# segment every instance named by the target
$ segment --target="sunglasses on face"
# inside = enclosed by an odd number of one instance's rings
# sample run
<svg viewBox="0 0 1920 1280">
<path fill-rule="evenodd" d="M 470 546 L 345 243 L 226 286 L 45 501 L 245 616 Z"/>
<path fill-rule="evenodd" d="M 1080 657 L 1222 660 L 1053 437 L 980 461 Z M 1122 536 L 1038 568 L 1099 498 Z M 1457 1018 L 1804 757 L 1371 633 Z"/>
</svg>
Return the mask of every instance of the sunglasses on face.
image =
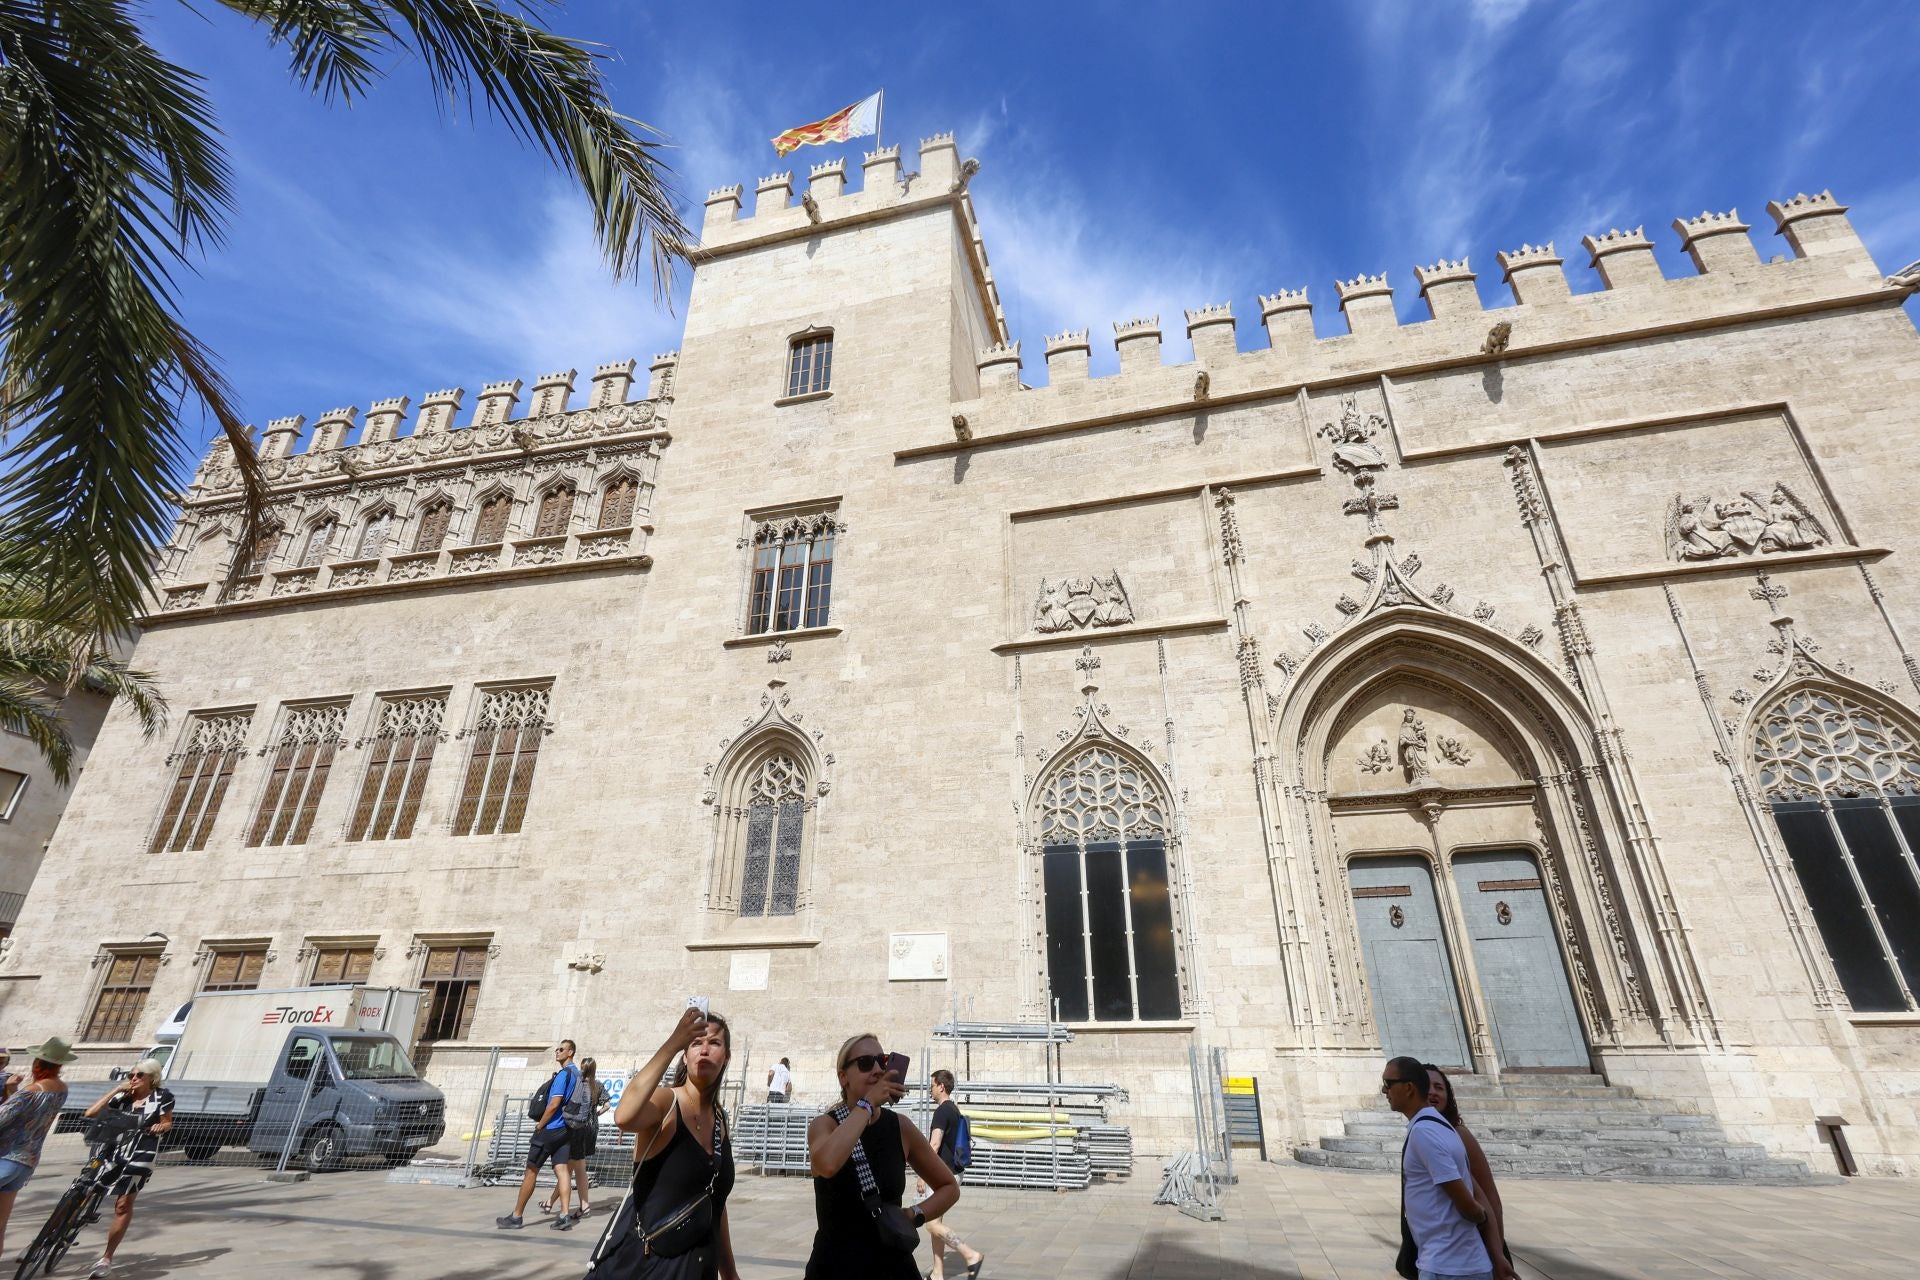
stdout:
<svg viewBox="0 0 1920 1280">
<path fill-rule="evenodd" d="M 849 1058 L 842 1064 L 843 1069 L 849 1066 L 855 1067 L 859 1072 L 871 1072 L 886 1062 L 889 1054 L 883 1053 L 857 1055 Z"/>
<path fill-rule="evenodd" d="M 1395 1085 L 1413 1083 L 1405 1079 L 1396 1078 L 1394 1079 L 1384 1079 L 1380 1090 L 1382 1094 L 1388 1094 Z"/>
</svg>

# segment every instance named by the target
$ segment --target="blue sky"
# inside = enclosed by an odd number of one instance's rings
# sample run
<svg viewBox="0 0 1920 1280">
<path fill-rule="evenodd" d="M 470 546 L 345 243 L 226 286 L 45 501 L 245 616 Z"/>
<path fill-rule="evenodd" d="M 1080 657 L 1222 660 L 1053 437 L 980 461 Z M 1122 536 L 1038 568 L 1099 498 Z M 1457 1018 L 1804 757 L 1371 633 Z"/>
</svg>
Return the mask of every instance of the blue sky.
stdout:
<svg viewBox="0 0 1920 1280">
<path fill-rule="evenodd" d="M 1488 305 L 1507 303 L 1494 252 L 1553 239 L 1578 291 L 1599 285 L 1578 245 L 1582 234 L 1645 224 L 1669 276 L 1692 272 L 1669 225 L 1675 217 L 1738 206 L 1764 256 L 1787 252 L 1764 213 L 1767 200 L 1831 187 L 1887 272 L 1920 257 L 1920 134 L 1913 90 L 1920 4 L 1547 2 L 1543 0 L 1389 0 L 1330 3 L 903 6 L 758 6 L 731 3 L 662 7 L 574 0 L 550 25 L 618 51 L 610 72 L 615 105 L 665 132 L 692 225 L 707 189 L 829 159 L 840 149 L 810 147 L 779 161 L 766 139 L 885 86 L 887 142 L 951 130 L 984 167 L 972 188 L 1013 333 L 1028 344 L 1027 379 L 1043 378 L 1042 335 L 1090 325 L 1097 369 L 1112 368 L 1111 321 L 1162 314 L 1170 360 L 1187 356 L 1181 308 L 1233 301 L 1243 346 L 1262 345 L 1255 294 L 1310 285 L 1321 333 L 1343 332 L 1332 281 L 1387 270 L 1404 319 L 1423 316 L 1413 266 L 1470 254 Z M 171 56 L 205 73 L 231 148 L 238 204 L 227 238 L 180 287 L 187 323 L 218 350 L 252 421 L 442 388 L 539 373 L 676 348 L 680 323 L 643 285 L 614 285 L 599 264 L 584 205 L 550 166 L 494 122 L 438 110 L 421 79 L 406 65 L 353 109 L 318 104 L 291 84 L 281 56 L 244 21 L 155 3 L 153 36 Z"/>
</svg>

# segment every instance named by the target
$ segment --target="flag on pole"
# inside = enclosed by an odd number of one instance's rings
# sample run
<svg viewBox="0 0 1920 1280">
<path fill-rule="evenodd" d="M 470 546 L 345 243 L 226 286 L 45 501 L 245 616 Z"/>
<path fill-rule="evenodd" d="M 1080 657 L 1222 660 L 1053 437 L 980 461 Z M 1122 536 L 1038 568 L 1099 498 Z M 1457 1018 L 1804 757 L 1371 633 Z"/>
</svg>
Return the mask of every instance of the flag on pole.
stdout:
<svg viewBox="0 0 1920 1280">
<path fill-rule="evenodd" d="M 821 120 L 788 130 L 771 140 L 776 152 L 783 156 L 803 145 L 821 145 L 846 141 L 852 138 L 871 135 L 877 132 L 882 90 Z"/>
</svg>

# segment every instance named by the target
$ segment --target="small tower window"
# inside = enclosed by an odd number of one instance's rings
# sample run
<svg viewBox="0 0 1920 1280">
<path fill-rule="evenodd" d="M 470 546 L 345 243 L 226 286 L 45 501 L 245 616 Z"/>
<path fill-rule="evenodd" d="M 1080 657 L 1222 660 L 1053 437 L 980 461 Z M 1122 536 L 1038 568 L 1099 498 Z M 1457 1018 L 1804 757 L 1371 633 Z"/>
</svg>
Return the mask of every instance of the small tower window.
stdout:
<svg viewBox="0 0 1920 1280">
<path fill-rule="evenodd" d="M 793 397 L 828 391 L 831 381 L 833 346 L 832 332 L 816 332 L 794 339 L 791 344 L 786 396 Z"/>
<path fill-rule="evenodd" d="M 310 567 L 322 564 L 327 557 L 336 525 L 332 519 L 325 519 L 312 526 L 305 541 L 299 563 L 300 567 Z"/>
<path fill-rule="evenodd" d="M 512 497 L 501 492 L 486 500 L 481 506 L 472 541 L 474 545 L 489 545 L 499 543 L 504 540 L 512 506 Z"/>
<path fill-rule="evenodd" d="M 633 523 L 639 483 L 630 475 L 613 481 L 605 488 L 597 527 L 604 530 L 630 528 Z"/>
<path fill-rule="evenodd" d="M 534 535 L 538 537 L 551 537 L 564 535 L 567 531 L 574 505 L 575 489 L 569 484 L 560 484 L 543 493 L 540 501 Z"/>
<path fill-rule="evenodd" d="M 383 554 L 394 523 L 394 516 L 392 510 L 383 510 L 370 518 L 365 524 L 356 557 L 363 560 L 377 558 Z"/>
<path fill-rule="evenodd" d="M 413 546 L 414 552 L 436 551 L 440 549 L 446 537 L 452 513 L 452 504 L 448 499 L 442 498 L 431 503 L 423 510 Z"/>
<path fill-rule="evenodd" d="M 761 525 L 754 535 L 747 629 L 749 635 L 828 625 L 832 591 L 834 542 L 838 524 L 832 511 L 778 520 Z"/>
</svg>

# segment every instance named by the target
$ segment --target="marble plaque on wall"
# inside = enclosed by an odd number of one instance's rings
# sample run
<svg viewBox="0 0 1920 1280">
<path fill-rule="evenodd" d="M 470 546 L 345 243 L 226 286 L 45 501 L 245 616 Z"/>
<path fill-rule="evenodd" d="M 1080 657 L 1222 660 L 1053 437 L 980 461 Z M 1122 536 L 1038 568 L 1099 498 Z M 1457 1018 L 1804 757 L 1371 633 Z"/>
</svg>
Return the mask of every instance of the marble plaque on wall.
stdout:
<svg viewBox="0 0 1920 1280">
<path fill-rule="evenodd" d="M 770 965 L 770 951 L 737 952 L 731 956 L 729 975 L 729 991 L 762 991 L 768 988 Z"/>
<path fill-rule="evenodd" d="M 888 975 L 890 981 L 919 981 L 942 980 L 947 977 L 947 934 L 941 933 L 892 933 L 889 940 Z"/>
</svg>

